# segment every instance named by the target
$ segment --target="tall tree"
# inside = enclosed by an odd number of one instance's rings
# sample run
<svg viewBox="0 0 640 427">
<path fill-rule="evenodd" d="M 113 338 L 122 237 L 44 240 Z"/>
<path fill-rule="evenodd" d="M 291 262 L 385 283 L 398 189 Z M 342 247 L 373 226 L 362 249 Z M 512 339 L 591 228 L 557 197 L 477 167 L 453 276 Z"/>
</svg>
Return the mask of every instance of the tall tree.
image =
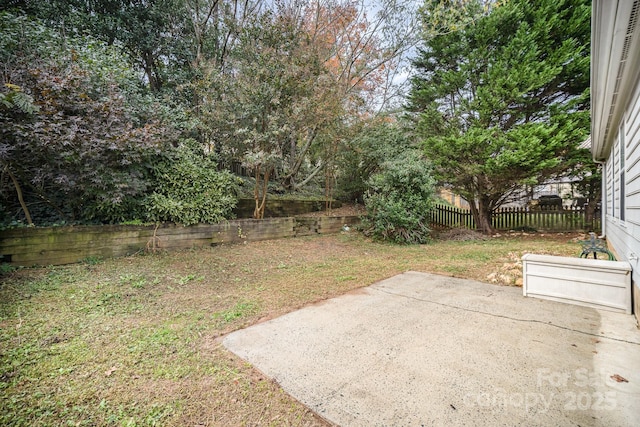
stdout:
<svg viewBox="0 0 640 427">
<path fill-rule="evenodd" d="M 117 50 L 90 38 L 72 38 L 46 27 L 42 22 L 6 13 L 0 13 L 0 60 L 4 65 L 0 75 L 0 160 L 0 200 L 3 207 L 15 206 L 15 193 L 28 222 L 57 220 L 114 221 L 130 218 L 150 185 L 149 174 L 150 166 L 162 158 L 178 137 L 178 130 L 168 122 L 168 111 L 143 94 L 134 73 Z"/>
<path fill-rule="evenodd" d="M 396 77 L 401 71 L 401 65 L 405 54 L 419 41 L 418 34 L 419 22 L 416 18 L 414 2 L 403 0 L 384 0 L 374 1 L 352 0 L 315 0 L 308 5 L 304 11 L 306 30 L 322 54 L 327 66 L 340 86 L 346 103 L 354 113 L 373 113 L 388 106 L 396 92 Z"/>
<path fill-rule="evenodd" d="M 44 2 L 33 2 L 26 0 L 8 0 L 12 6 L 40 19 L 69 35 L 89 35 L 110 45 L 116 45 L 124 51 L 133 67 L 141 71 L 148 86 L 153 91 L 159 92 L 167 84 L 182 83 L 189 75 L 193 51 L 190 47 L 195 32 L 191 22 L 187 0 L 51 0 Z"/>
<path fill-rule="evenodd" d="M 324 169 L 327 194 L 332 194 L 331 184 L 336 180 L 336 155 L 347 130 L 355 123 L 376 114 L 385 109 L 398 97 L 398 76 L 402 71 L 401 65 L 405 55 L 418 39 L 416 35 L 415 3 L 407 0 L 381 0 L 375 1 L 353 0 L 315 0 L 310 2 L 283 1 L 280 11 L 298 22 L 309 49 L 318 57 L 326 71 L 325 76 L 326 82 L 331 88 L 331 96 L 323 98 L 326 113 L 321 126 L 314 127 L 312 132 L 305 131 L 294 136 L 289 149 L 284 153 L 288 161 L 284 161 L 282 184 L 287 189 L 294 191 Z M 303 165 L 311 164 L 315 165 L 303 171 Z"/>
<path fill-rule="evenodd" d="M 322 63 L 299 28 L 299 22 L 290 15 L 268 12 L 256 18 L 252 24 L 243 27 L 236 46 L 227 59 L 224 69 L 212 66 L 201 90 L 203 100 L 202 113 L 207 124 L 209 137 L 216 150 L 228 159 L 239 159 L 252 171 L 256 180 L 254 193 L 256 204 L 254 217 L 261 218 L 264 210 L 268 183 L 282 167 L 288 150 L 300 140 L 313 140 L 320 126 L 341 107 L 334 102 L 331 82 Z"/>
<path fill-rule="evenodd" d="M 590 24 L 590 3 L 585 0 L 541 0 L 533 3 L 523 0 L 512 0 L 502 5 L 487 8 L 483 0 L 470 4 L 465 13 L 477 14 L 478 19 L 467 19 L 461 28 L 426 39 L 415 62 L 417 73 L 413 79 L 408 108 L 415 123 L 415 131 L 423 139 L 425 152 L 432 161 L 439 180 L 449 185 L 468 200 L 479 228 L 486 233 L 491 231 L 491 212 L 506 202 L 525 184 L 534 184 L 567 171 L 562 162 L 571 156 L 588 133 L 589 120 L 588 105 Z M 423 19 L 427 28 L 434 28 L 433 16 L 424 8 Z"/>
<path fill-rule="evenodd" d="M 187 37 L 191 60 L 191 66 L 197 71 L 206 60 L 211 65 L 224 66 L 225 60 L 235 45 L 242 30 L 251 20 L 257 14 L 262 10 L 263 0 L 184 0 L 189 19 L 185 31 Z"/>
<path fill-rule="evenodd" d="M 340 175 L 338 177 L 338 185 L 341 197 L 350 200 L 361 202 L 368 187 L 368 182 L 371 176 L 381 171 L 383 163 L 398 158 L 401 154 L 410 150 L 415 150 L 415 145 L 409 135 L 393 120 L 388 117 L 381 117 L 373 120 L 361 128 L 356 130 L 355 135 L 344 139 L 338 158 Z"/>
</svg>

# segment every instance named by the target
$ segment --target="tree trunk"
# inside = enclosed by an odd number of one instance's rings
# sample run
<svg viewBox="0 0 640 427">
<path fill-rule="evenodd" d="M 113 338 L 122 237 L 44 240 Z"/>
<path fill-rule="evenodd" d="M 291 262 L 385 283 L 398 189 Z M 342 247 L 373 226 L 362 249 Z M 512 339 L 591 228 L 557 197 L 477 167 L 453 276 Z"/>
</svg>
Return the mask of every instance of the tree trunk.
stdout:
<svg viewBox="0 0 640 427">
<path fill-rule="evenodd" d="M 253 216 L 254 219 L 261 219 L 260 212 L 260 178 L 261 174 L 260 173 L 260 166 L 256 166 L 255 173 L 255 177 L 254 196 L 255 206 Z"/>
<path fill-rule="evenodd" d="M 263 219 L 266 205 L 267 193 L 268 187 L 268 183 L 270 176 L 271 168 L 266 168 L 263 177 L 261 171 L 261 167 L 257 166 L 255 171 L 255 175 L 256 183 L 255 181 L 254 193 L 255 207 L 253 217 L 255 219 Z M 262 186 L 262 192 L 259 190 Z"/>
<path fill-rule="evenodd" d="M 162 84 L 156 65 L 155 61 L 151 52 L 143 51 L 142 54 L 142 61 L 143 68 L 147 77 L 149 81 L 149 86 L 151 91 L 156 92 L 161 89 Z"/>
<path fill-rule="evenodd" d="M 307 136 L 305 143 L 299 151 L 297 148 L 297 142 L 294 138 L 292 141 L 292 159 L 289 173 L 283 178 L 282 183 L 286 190 L 291 191 L 296 190 L 295 178 L 299 172 L 308 151 L 316 137 L 317 129 L 313 128 Z M 294 152 L 296 156 L 293 156 Z"/>
<path fill-rule="evenodd" d="M 20 204 L 23 210 L 26 219 L 29 226 L 33 226 L 34 225 L 29 211 L 27 206 L 24 200 L 21 188 L 16 178 L 11 171 L 8 165 L 6 165 L 5 168 L 14 185 L 18 198 Z"/>
<path fill-rule="evenodd" d="M 487 200 L 481 196 L 473 200 L 470 201 L 470 206 L 476 225 L 476 229 L 484 234 L 490 234 L 494 231 L 491 223 L 491 219 L 492 213 Z"/>
<path fill-rule="evenodd" d="M 324 165 L 322 161 L 318 164 L 318 165 L 303 181 L 298 184 L 293 183 L 295 184 L 294 185 L 293 189 L 296 190 L 304 186 L 305 185 L 314 178 L 323 167 Z"/>
</svg>

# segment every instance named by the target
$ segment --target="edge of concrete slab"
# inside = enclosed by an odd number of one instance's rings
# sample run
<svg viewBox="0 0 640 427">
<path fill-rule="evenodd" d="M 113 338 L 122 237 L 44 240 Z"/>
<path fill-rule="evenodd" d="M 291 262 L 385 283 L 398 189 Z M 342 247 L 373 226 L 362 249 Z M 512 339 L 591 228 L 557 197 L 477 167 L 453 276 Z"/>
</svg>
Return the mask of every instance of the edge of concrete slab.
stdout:
<svg viewBox="0 0 640 427">
<path fill-rule="evenodd" d="M 567 425 L 600 422 L 604 425 L 626 425 L 639 416 L 640 382 L 640 365 L 640 330 L 630 328 L 631 316 L 549 301 L 522 297 L 521 288 L 499 286 L 449 277 L 409 271 L 348 294 L 321 302 L 230 334 L 221 339 L 225 347 L 247 361 L 327 422 L 336 425 L 369 425 L 412 424 L 425 421 L 475 425 L 492 425 L 519 420 L 529 425 Z M 505 396 L 532 399 L 525 414 L 505 400 Z M 610 410 L 613 395 L 616 411 L 602 412 L 595 405 L 601 398 Z M 482 396 L 490 396 L 503 406 L 483 406 Z M 629 383 L 618 383 L 609 379 L 614 373 L 624 377 Z M 457 354 L 449 354 L 439 346 L 448 346 Z M 587 398 L 593 407 L 582 410 Z M 629 356 L 629 345 L 639 350 Z M 540 352 L 540 361 L 535 357 L 530 352 Z M 483 334 L 476 334 L 482 328 L 490 328 Z M 497 359 L 495 366 L 485 359 Z M 578 410 L 571 411 L 571 399 Z"/>
</svg>

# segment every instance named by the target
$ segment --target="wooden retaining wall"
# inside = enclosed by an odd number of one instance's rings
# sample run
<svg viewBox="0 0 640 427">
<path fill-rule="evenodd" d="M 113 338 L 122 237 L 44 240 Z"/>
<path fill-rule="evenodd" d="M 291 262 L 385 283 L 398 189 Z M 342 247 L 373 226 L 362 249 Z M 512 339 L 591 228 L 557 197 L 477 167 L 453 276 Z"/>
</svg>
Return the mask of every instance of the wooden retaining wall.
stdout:
<svg viewBox="0 0 640 427">
<path fill-rule="evenodd" d="M 287 200 L 267 199 L 265 207 L 264 218 L 275 218 L 295 216 L 325 210 L 325 200 Z M 250 199 L 240 198 L 233 212 L 237 218 L 252 218 L 255 207 L 255 199 Z M 343 204 L 339 201 L 332 201 L 333 208 L 338 208 Z"/>
<path fill-rule="evenodd" d="M 124 256 L 147 250 L 172 250 L 215 245 L 226 243 L 236 243 L 310 235 L 336 233 L 340 231 L 344 225 L 354 226 L 360 223 L 360 218 L 355 216 L 343 217 L 305 217 L 271 218 L 260 220 L 247 219 L 231 220 L 223 223 L 210 225 L 203 224 L 188 227 L 172 224 L 163 224 L 159 226 L 135 226 L 123 225 L 23 228 L 0 231 L 0 261 L 22 266 L 45 265 L 58 265 L 79 262 L 91 257 L 113 257 Z"/>
</svg>

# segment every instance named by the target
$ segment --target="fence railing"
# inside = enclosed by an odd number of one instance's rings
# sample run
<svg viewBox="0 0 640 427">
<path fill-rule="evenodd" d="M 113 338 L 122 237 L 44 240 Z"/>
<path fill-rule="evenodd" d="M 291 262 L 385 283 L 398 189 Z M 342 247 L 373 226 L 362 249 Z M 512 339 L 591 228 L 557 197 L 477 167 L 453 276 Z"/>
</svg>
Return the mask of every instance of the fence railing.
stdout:
<svg viewBox="0 0 640 427">
<path fill-rule="evenodd" d="M 534 229 L 540 231 L 553 231 L 557 232 L 578 231 L 587 231 L 600 230 L 600 213 L 596 211 L 592 218 L 587 218 L 587 210 L 583 207 L 559 208 L 550 206 L 533 208 L 521 207 L 512 207 L 502 208 L 493 212 L 491 220 L 493 228 L 497 230 L 515 230 Z M 430 221 L 432 225 L 448 227 L 460 227 L 472 229 L 476 229 L 475 221 L 470 210 L 436 204 L 430 213 Z"/>
</svg>

